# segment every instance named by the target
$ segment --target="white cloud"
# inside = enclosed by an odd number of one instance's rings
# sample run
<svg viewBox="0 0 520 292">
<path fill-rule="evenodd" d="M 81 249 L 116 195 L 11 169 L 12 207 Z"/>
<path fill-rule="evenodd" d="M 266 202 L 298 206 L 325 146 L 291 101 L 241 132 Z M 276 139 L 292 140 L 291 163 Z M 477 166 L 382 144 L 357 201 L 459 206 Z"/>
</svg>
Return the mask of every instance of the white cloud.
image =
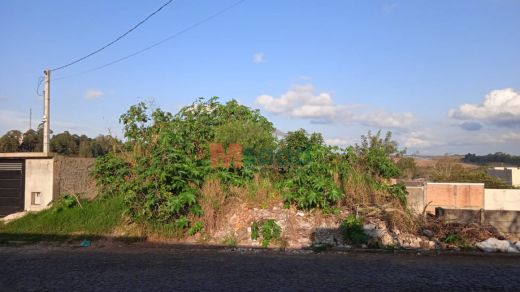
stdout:
<svg viewBox="0 0 520 292">
<path fill-rule="evenodd" d="M 88 89 L 83 97 L 88 100 L 93 100 L 99 98 L 104 95 L 104 92 L 100 91 L 102 90 L 94 89 Z"/>
<path fill-rule="evenodd" d="M 338 138 L 332 138 L 330 139 L 325 139 L 325 143 L 331 146 L 345 146 L 349 145 L 349 142 L 346 140 Z"/>
<path fill-rule="evenodd" d="M 520 141 L 520 133 L 516 132 L 511 132 L 507 133 L 503 133 L 500 137 L 503 143 L 514 141 Z"/>
<path fill-rule="evenodd" d="M 412 113 L 388 113 L 382 110 L 373 112 L 357 114 L 347 118 L 346 123 L 350 120 L 366 126 L 372 127 L 393 128 L 405 128 L 411 125 L 414 121 L 414 117 Z"/>
<path fill-rule="evenodd" d="M 419 132 L 410 132 L 403 140 L 403 145 L 407 148 L 420 149 L 432 147 L 434 144 L 430 139 L 423 134 Z"/>
<path fill-rule="evenodd" d="M 513 127 L 520 126 L 520 94 L 516 91 L 508 87 L 507 89 L 493 90 L 485 96 L 483 103 L 479 104 L 461 104 L 458 109 L 451 109 L 449 112 L 449 117 L 462 120 L 471 120 L 489 123 L 500 126 Z"/>
<path fill-rule="evenodd" d="M 357 124 L 374 127 L 389 128 L 404 128 L 410 126 L 414 119 L 412 113 L 388 113 L 384 110 L 380 110 L 365 112 L 354 111 L 354 105 L 342 105 L 334 103 L 331 93 L 327 92 L 316 93 L 314 86 L 308 84 L 306 85 L 294 85 L 288 91 L 277 98 L 270 95 L 261 95 L 256 98 L 256 104 L 260 105 L 267 111 L 277 114 L 284 114 L 292 117 L 310 119 L 315 123 L 323 123 L 338 122 L 346 124 Z"/>
<path fill-rule="evenodd" d="M 253 55 L 253 63 L 258 64 L 267 62 L 266 61 L 266 60 L 263 52 L 258 52 Z"/>
</svg>

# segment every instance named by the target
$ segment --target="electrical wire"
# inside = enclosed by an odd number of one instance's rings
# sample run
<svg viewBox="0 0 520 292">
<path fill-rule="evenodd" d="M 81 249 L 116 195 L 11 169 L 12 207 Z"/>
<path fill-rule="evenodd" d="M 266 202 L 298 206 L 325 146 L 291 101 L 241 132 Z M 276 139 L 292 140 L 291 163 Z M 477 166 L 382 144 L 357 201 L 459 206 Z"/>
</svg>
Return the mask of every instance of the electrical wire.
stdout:
<svg viewBox="0 0 520 292">
<path fill-rule="evenodd" d="M 41 95 L 39 90 L 44 79 L 43 75 L 42 77 L 41 75 L 38 79 L 37 87 L 36 90 L 36 94 L 39 96 L 43 96 L 43 93 L 41 93 Z"/>
<path fill-rule="evenodd" d="M 123 34 L 118 37 L 114 40 L 110 42 L 102 47 L 82 57 L 64 65 L 63 65 L 50 70 L 52 71 L 56 71 L 68 67 L 84 60 L 98 53 L 117 42 L 143 24 L 149 19 L 159 12 L 160 11 L 165 7 L 174 1 L 175 0 L 169 0 L 156 10 L 134 26 Z"/>
<path fill-rule="evenodd" d="M 85 71 L 70 75 L 67 75 L 62 77 L 54 78 L 54 81 L 66 79 L 80 75 L 81 75 L 102 69 L 125 60 L 140 54 L 153 48 L 158 46 L 183 34 L 211 20 L 239 5 L 247 0 L 240 0 L 209 16 L 173 34 L 168 37 L 157 42 L 133 53 L 120 58 L 100 66 L 89 69 Z"/>
</svg>

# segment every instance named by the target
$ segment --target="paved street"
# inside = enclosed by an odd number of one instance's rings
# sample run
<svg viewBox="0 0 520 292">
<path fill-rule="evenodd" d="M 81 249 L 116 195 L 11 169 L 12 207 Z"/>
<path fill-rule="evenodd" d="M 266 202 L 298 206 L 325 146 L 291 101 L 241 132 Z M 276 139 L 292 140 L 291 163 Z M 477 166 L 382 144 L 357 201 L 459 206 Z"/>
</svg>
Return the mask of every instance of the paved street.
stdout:
<svg viewBox="0 0 520 292">
<path fill-rule="evenodd" d="M 326 291 L 349 290 L 356 291 L 407 290 L 411 291 L 424 290 L 446 291 L 461 290 L 481 290 L 520 291 L 520 257 L 500 255 L 495 256 L 481 255 L 433 255 L 366 253 L 320 253 L 241 252 L 225 250 L 184 248 L 168 246 L 156 247 L 123 245 L 119 246 L 83 248 L 30 246 L 26 247 L 0 247 L 0 260 L 1 264 L 0 291 L 50 290 L 55 291 L 128 291 L 161 290 L 284 291 L 300 290 L 315 291 Z"/>
</svg>

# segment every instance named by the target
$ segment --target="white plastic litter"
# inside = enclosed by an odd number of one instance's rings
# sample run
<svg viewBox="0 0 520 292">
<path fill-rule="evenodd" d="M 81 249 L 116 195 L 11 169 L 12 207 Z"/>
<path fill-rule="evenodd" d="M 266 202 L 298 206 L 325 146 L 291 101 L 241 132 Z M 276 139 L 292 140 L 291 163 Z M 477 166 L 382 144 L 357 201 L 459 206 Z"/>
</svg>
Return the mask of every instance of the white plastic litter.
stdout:
<svg viewBox="0 0 520 292">
<path fill-rule="evenodd" d="M 494 238 L 490 238 L 486 240 L 476 244 L 477 247 L 485 252 L 493 252 L 514 253 L 520 253 L 520 251 L 517 246 L 510 241 L 506 240 L 501 240 Z"/>
</svg>

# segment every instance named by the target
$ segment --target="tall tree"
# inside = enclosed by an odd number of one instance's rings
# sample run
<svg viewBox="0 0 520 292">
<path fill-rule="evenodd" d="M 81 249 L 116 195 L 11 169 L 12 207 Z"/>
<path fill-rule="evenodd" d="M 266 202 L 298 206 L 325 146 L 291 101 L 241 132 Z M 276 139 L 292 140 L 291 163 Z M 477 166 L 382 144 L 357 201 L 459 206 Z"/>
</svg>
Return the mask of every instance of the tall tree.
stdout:
<svg viewBox="0 0 520 292">
<path fill-rule="evenodd" d="M 42 144 L 43 146 L 42 140 L 43 132 L 38 132 L 32 129 L 28 129 L 23 135 L 23 139 L 22 143 L 20 147 L 22 152 L 38 152 L 42 151 Z"/>
<path fill-rule="evenodd" d="M 21 142 L 22 140 L 22 134 L 20 131 L 16 130 L 10 130 L 12 131 L 8 131 L 5 135 L 0 138 L 0 152 L 15 152 L 19 151 Z"/>
</svg>

